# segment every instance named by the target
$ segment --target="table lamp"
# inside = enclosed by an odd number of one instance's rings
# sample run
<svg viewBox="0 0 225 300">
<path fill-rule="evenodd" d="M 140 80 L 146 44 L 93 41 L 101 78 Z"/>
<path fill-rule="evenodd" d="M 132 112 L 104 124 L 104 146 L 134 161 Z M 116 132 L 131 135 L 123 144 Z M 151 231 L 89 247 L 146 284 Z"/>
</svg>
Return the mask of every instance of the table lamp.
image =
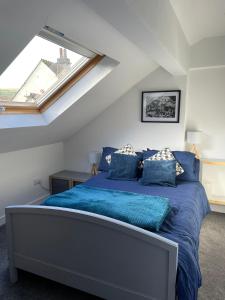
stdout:
<svg viewBox="0 0 225 300">
<path fill-rule="evenodd" d="M 200 159 L 200 155 L 198 150 L 196 146 L 197 145 L 201 143 L 201 137 L 202 133 L 199 131 L 187 131 L 187 143 L 192 144 L 191 151 L 192 152 L 194 153 L 196 158 L 199 159 Z"/>
<path fill-rule="evenodd" d="M 97 169 L 98 153 L 95 151 L 91 151 L 89 154 L 89 163 L 92 165 L 91 172 L 92 175 L 97 175 Z"/>
</svg>

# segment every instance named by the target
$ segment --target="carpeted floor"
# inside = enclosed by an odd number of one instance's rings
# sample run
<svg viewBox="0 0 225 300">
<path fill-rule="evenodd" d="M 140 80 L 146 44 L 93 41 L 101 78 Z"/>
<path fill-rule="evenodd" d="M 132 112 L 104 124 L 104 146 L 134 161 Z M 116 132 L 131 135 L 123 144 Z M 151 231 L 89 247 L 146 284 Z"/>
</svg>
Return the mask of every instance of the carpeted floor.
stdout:
<svg viewBox="0 0 225 300">
<path fill-rule="evenodd" d="M 225 214 L 216 213 L 212 213 L 205 218 L 204 223 L 201 230 L 200 241 L 200 262 L 202 274 L 203 279 L 202 286 L 199 291 L 199 300 L 225 300 Z"/>
<path fill-rule="evenodd" d="M 225 300 L 225 214 L 212 213 L 206 217 L 201 231 L 200 248 L 200 260 L 203 277 L 203 285 L 199 292 L 199 300 Z M 5 226 L 0 227 L 0 299 L 3 300 L 60 300 L 89 300 L 100 299 L 65 286 L 20 270 L 19 274 L 19 280 L 16 284 L 10 285 L 8 271 L 6 243 L 5 236 Z"/>
</svg>

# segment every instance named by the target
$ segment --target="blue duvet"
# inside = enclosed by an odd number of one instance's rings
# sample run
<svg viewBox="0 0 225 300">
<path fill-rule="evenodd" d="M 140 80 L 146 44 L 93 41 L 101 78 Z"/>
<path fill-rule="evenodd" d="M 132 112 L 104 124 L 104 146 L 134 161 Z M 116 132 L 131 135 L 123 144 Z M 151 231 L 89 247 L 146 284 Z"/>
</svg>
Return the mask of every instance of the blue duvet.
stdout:
<svg viewBox="0 0 225 300">
<path fill-rule="evenodd" d="M 201 275 L 198 256 L 199 237 L 201 225 L 203 219 L 209 211 L 208 201 L 203 187 L 200 182 L 179 182 L 176 188 L 172 187 L 164 187 L 155 185 L 149 186 L 144 186 L 136 181 L 130 181 L 110 180 L 106 178 L 107 173 L 103 172 L 98 175 L 93 177 L 85 183 L 85 187 L 91 187 L 103 189 L 110 189 L 114 191 L 122 191 L 160 197 L 167 198 L 172 209 L 163 222 L 157 234 L 174 241 L 179 244 L 177 283 L 177 293 L 179 300 L 197 300 L 198 289 L 201 285 Z M 71 190 L 65 193 L 73 191 Z M 63 202 L 63 196 L 61 200 Z"/>
<path fill-rule="evenodd" d="M 104 172 L 90 179 L 85 185 L 90 186 L 104 188 L 131 192 L 155 196 L 167 197 L 172 209 L 166 218 L 157 234 L 174 241 L 179 244 L 178 261 L 177 288 L 177 293 L 179 300 L 197 300 L 198 289 L 201 285 L 201 273 L 199 265 L 198 249 L 199 245 L 199 237 L 201 225 L 203 220 L 206 215 L 210 211 L 208 202 L 204 188 L 200 182 L 179 182 L 176 188 L 170 187 L 164 187 L 155 185 L 149 186 L 144 186 L 136 181 L 126 181 L 110 180 L 106 179 L 106 174 Z"/>
<path fill-rule="evenodd" d="M 126 222 L 133 225 L 147 229 L 158 231 L 165 218 L 170 211 L 169 200 L 164 197 L 144 195 L 136 193 L 91 187 L 80 185 L 63 193 L 62 193 L 51 196 L 44 201 L 43 205 L 50 206 L 54 206 L 70 208 L 81 210 L 103 215 L 109 217 Z"/>
</svg>

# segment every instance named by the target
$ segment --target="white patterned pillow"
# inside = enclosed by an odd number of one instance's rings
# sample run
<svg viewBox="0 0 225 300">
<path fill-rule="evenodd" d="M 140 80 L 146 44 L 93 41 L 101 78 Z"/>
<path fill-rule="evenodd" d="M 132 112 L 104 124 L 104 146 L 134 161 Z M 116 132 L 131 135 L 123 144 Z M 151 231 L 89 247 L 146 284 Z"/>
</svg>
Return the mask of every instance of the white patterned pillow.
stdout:
<svg viewBox="0 0 225 300">
<path fill-rule="evenodd" d="M 126 155 L 130 155 L 137 156 L 137 155 L 134 150 L 132 146 L 128 144 L 126 145 L 114 152 L 115 153 L 123 154 Z M 112 163 L 111 162 L 111 154 L 110 154 L 105 157 L 105 158 L 108 164 Z"/>
<path fill-rule="evenodd" d="M 146 159 L 147 160 L 175 160 L 175 158 L 170 149 L 168 148 L 164 148 L 164 149 L 159 151 L 154 155 Z M 182 174 L 184 171 L 184 170 L 180 164 L 176 161 L 176 174 L 177 176 Z"/>
</svg>

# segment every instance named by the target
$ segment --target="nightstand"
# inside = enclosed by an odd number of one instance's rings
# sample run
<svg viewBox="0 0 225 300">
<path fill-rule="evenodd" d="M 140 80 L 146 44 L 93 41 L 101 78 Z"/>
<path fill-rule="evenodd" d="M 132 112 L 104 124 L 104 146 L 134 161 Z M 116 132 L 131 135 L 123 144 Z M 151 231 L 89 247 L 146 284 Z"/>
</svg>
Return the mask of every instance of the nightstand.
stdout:
<svg viewBox="0 0 225 300">
<path fill-rule="evenodd" d="M 74 171 L 63 170 L 50 176 L 49 178 L 50 192 L 51 194 L 55 194 L 60 193 L 67 190 L 72 188 L 78 184 L 82 183 L 86 181 L 91 178 L 91 174 L 82 172 L 78 172 Z"/>
<path fill-rule="evenodd" d="M 213 181 L 208 181 L 208 178 L 205 176 L 203 171 L 202 180 L 204 185 L 205 185 L 207 191 L 207 186 L 210 185 L 212 185 L 216 183 L 215 179 L 217 178 L 216 175 L 216 167 L 225 167 L 225 160 L 223 159 L 202 159 L 202 164 L 206 166 L 211 167 L 212 167 L 210 174 L 212 171 L 214 175 L 215 176 L 210 179 Z M 217 195 L 212 194 L 211 191 L 208 191 L 209 203 L 213 205 L 220 205 L 225 206 L 225 196 Z M 220 176 L 219 178 L 221 179 Z M 223 174 L 224 176 L 224 173 Z"/>
</svg>

